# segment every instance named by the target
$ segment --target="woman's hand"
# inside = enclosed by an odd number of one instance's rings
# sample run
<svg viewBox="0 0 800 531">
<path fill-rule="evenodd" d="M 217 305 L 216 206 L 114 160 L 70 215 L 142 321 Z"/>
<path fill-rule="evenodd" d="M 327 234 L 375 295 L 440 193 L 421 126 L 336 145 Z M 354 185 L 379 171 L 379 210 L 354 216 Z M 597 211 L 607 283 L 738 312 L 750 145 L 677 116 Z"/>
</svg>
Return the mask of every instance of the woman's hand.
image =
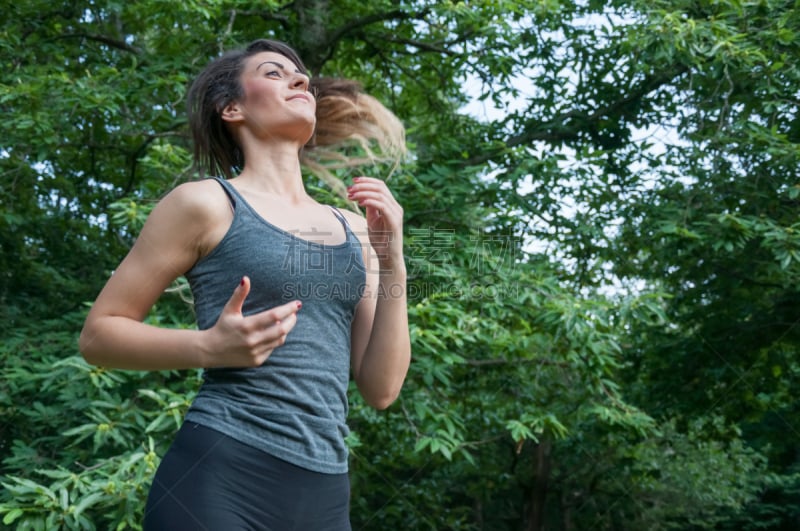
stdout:
<svg viewBox="0 0 800 531">
<path fill-rule="evenodd" d="M 366 209 L 366 221 L 370 243 L 377 256 L 382 271 L 403 263 L 403 209 L 394 198 L 384 181 L 375 178 L 365 177 L 357 177 L 352 180 L 354 184 L 348 187 L 348 198 Z"/>
<path fill-rule="evenodd" d="M 250 281 L 248 277 L 244 277 L 223 309 L 215 325 L 207 330 L 208 338 L 205 344 L 203 367 L 256 367 L 262 365 L 276 348 L 284 344 L 287 335 L 296 324 L 296 315 L 301 307 L 301 301 L 294 301 L 247 317 L 242 314 L 243 304 L 250 291 Z"/>
</svg>

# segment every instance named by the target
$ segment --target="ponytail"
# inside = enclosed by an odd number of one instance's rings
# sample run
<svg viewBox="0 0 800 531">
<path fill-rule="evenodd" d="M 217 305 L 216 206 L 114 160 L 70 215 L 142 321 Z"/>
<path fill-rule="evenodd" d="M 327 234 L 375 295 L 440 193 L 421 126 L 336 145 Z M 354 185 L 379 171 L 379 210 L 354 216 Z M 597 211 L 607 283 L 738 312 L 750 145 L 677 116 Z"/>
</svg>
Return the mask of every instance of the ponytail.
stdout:
<svg viewBox="0 0 800 531">
<path fill-rule="evenodd" d="M 341 195 L 346 196 L 345 184 L 331 173 L 337 170 L 389 164 L 389 170 L 381 177 L 388 178 L 398 165 L 406 153 L 405 130 L 399 119 L 375 98 L 363 92 L 361 85 L 357 81 L 325 77 L 311 78 L 311 90 L 316 91 L 317 107 L 316 114 L 317 122 L 314 134 L 301 153 L 301 161 L 304 165 Z"/>
</svg>

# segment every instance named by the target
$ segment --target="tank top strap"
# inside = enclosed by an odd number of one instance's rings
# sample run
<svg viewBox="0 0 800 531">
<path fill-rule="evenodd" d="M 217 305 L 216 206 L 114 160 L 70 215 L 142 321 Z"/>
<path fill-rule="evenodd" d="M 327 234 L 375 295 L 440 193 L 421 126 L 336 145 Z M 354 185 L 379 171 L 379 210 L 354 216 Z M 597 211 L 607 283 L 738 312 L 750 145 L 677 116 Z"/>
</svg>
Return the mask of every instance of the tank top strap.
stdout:
<svg viewBox="0 0 800 531">
<path fill-rule="evenodd" d="M 339 209 L 333 206 L 329 206 L 329 207 L 336 217 L 344 227 L 346 233 L 353 233 L 352 229 L 349 223 L 342 213 L 339 210 Z"/>
<path fill-rule="evenodd" d="M 235 211 L 240 196 L 233 186 L 229 183 L 223 178 L 219 177 L 212 177 L 212 179 L 218 182 L 227 196 L 233 210 Z"/>
</svg>

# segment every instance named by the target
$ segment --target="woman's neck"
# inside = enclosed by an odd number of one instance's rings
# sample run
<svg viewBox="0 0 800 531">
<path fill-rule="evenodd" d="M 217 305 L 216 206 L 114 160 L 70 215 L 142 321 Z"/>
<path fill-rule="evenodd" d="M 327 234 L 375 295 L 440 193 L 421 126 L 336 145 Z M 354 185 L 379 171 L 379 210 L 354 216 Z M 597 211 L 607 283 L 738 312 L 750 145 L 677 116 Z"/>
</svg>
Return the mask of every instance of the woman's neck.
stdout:
<svg viewBox="0 0 800 531">
<path fill-rule="evenodd" d="M 236 179 L 239 183 L 256 192 L 280 195 L 290 202 L 301 201 L 308 197 L 303 183 L 297 144 L 293 142 L 273 142 L 246 146 L 244 151 L 245 165 L 242 171 Z"/>
</svg>

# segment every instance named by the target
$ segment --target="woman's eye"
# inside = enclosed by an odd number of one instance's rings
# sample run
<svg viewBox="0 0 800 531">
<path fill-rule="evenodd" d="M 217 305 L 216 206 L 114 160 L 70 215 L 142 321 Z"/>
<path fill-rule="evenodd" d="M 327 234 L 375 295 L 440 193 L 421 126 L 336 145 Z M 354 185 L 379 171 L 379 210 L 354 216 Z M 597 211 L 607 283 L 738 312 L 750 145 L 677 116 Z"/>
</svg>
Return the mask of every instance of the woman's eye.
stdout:
<svg viewBox="0 0 800 531">
<path fill-rule="evenodd" d="M 279 71 L 270 71 L 265 75 L 269 76 L 274 77 L 281 77 L 281 75 Z"/>
</svg>

